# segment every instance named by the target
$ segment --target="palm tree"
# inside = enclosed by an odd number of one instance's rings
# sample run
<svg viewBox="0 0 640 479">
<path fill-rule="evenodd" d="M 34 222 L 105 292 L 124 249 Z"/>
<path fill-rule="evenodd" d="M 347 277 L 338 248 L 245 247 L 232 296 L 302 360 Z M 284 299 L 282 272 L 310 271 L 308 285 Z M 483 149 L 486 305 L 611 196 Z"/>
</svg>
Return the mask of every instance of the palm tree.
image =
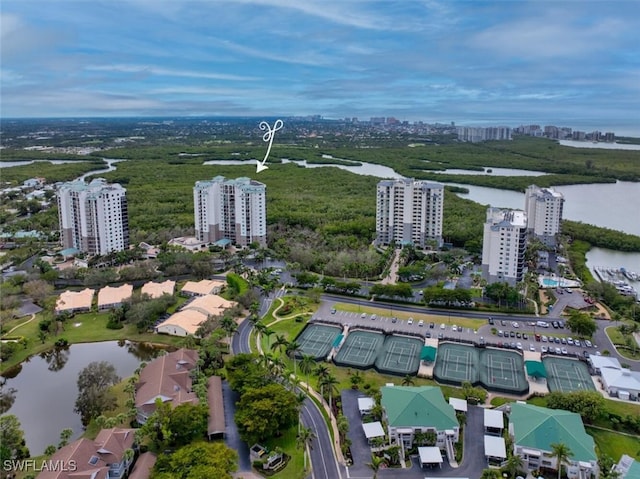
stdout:
<svg viewBox="0 0 640 479">
<path fill-rule="evenodd" d="M 484 469 L 481 476 L 480 475 L 480 479 L 499 479 L 502 477 L 497 469 Z"/>
<path fill-rule="evenodd" d="M 320 364 L 316 367 L 315 373 L 318 377 L 318 386 L 320 387 L 321 391 L 321 396 L 324 397 L 323 392 L 324 391 L 323 386 L 323 381 L 330 373 L 329 369 L 326 365 Z"/>
<path fill-rule="evenodd" d="M 374 478 L 378 477 L 377 476 L 377 472 L 384 461 L 384 459 L 373 454 L 372 453 L 371 462 L 366 465 L 368 465 L 373 469 L 374 473 Z"/>
<path fill-rule="evenodd" d="M 357 371 L 350 377 L 350 381 L 353 389 L 359 389 L 359 385 L 363 382 L 364 379 L 361 372 Z"/>
<path fill-rule="evenodd" d="M 328 375 L 323 378 L 322 382 L 322 386 L 327 388 L 329 399 L 329 408 L 332 412 L 332 396 L 333 392 L 337 392 L 337 387 L 336 387 L 339 382 L 333 375 L 329 373 Z"/>
<path fill-rule="evenodd" d="M 311 355 L 307 354 L 303 354 L 300 363 L 300 368 L 302 373 L 306 375 L 307 381 L 307 390 L 309 390 L 309 376 L 315 364 L 315 357 Z"/>
<path fill-rule="evenodd" d="M 276 335 L 276 339 L 271 346 L 271 350 L 274 351 L 279 351 L 281 355 L 282 353 L 282 349 L 286 350 L 287 347 L 289 343 L 285 336 L 283 335 Z"/>
<path fill-rule="evenodd" d="M 270 337 L 276 332 L 266 327 L 262 332 L 262 333 L 267 339 L 267 349 L 271 348 L 270 347 Z"/>
<path fill-rule="evenodd" d="M 515 477 L 519 471 L 523 469 L 524 463 L 521 457 L 517 455 L 513 454 L 508 459 L 505 465 L 504 464 L 504 469 L 511 477 Z"/>
<path fill-rule="evenodd" d="M 402 383 L 402 385 L 405 386 L 412 386 L 416 383 L 415 382 L 412 376 L 408 374 L 403 378 Z"/>
<path fill-rule="evenodd" d="M 301 347 L 299 343 L 297 341 L 293 340 L 294 341 L 289 342 L 286 347 L 286 354 L 291 358 L 292 358 L 294 365 L 294 376 L 297 376 L 297 370 L 296 366 L 297 362 L 296 359 L 297 353 L 301 351 Z"/>
<path fill-rule="evenodd" d="M 222 319 L 221 324 L 222 329 L 226 332 L 229 340 L 229 342 L 231 342 L 231 338 L 233 334 L 237 330 L 238 326 L 234 319 L 232 317 L 228 316 L 224 316 Z"/>
<path fill-rule="evenodd" d="M 557 461 L 558 479 L 562 478 L 561 477 L 562 465 L 567 462 L 573 455 L 573 453 L 569 447 L 563 443 L 551 443 L 551 457 L 555 457 Z"/>
<path fill-rule="evenodd" d="M 314 432 L 310 428 L 302 427 L 299 431 L 297 436 L 296 441 L 298 448 L 303 449 L 304 464 L 304 468 L 305 472 L 307 468 L 307 456 L 306 452 L 307 448 L 312 450 L 312 443 L 316 436 Z"/>
</svg>

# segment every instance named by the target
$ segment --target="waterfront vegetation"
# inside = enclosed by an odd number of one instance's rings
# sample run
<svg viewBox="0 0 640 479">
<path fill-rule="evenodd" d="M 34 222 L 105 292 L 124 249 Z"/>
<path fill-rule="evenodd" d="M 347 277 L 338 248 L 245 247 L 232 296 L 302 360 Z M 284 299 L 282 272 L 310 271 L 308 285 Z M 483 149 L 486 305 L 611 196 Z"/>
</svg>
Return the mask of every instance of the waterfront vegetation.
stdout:
<svg viewBox="0 0 640 479">
<path fill-rule="evenodd" d="M 257 178 L 267 185 L 267 214 L 269 246 L 275 255 L 316 273 L 365 278 L 380 275 L 387 266 L 384 256 L 370 246 L 375 231 L 375 187 L 379 178 L 352 174 L 336 168 L 306 169 L 293 164 L 281 164 L 278 158 L 300 159 L 313 163 L 356 164 L 364 162 L 387 166 L 405 176 L 522 191 L 534 181 L 538 186 L 640 180 L 640 152 L 569 148 L 545 139 L 519 137 L 510 142 L 432 144 L 417 148 L 402 147 L 350 148 L 325 144 L 322 149 L 292 145 L 274 145 L 269 168 Z M 58 165 L 39 163 L 3 169 L 3 180 L 18 184 L 30 177 L 45 176 L 48 182 L 66 181 L 106 165 L 101 156 L 129 159 L 119 163 L 115 171 L 98 175 L 127 188 L 132 244 L 141 241 L 160 244 L 170 237 L 193 233 L 193 184 L 218 175 L 234 178 L 241 176 L 255 177 L 255 163 L 240 166 L 202 165 L 206 160 L 262 158 L 264 145 L 212 144 L 119 148 L 82 157 L 16 150 L 3 152 L 3 159 L 78 159 L 74 162 Z M 328 376 L 315 368 L 304 374 L 300 359 L 294 364 L 292 344 L 313 312 L 312 301 L 286 297 L 280 315 L 273 311 L 281 305 L 277 301 L 260 324 L 272 333 L 262 335 L 262 350 L 273 358 L 281 376 L 298 368 L 298 378 L 309 382 L 331 402 L 341 389 L 355 387 L 371 392 L 389 382 L 423 385 L 437 385 L 432 379 L 404 378 L 338 367 L 329 363 L 317 363 L 327 368 Z M 64 349 L 54 345 L 63 339 L 65 344 L 125 339 L 179 346 L 185 339 L 139 332 L 134 324 L 123 324 L 121 329 L 107 329 L 111 313 L 80 313 L 64 322 L 53 334 L 42 335 L 41 320 L 47 318 L 44 312 L 12 333 L 19 341 L 12 357 L 0 365 L 3 372 L 34 354 L 48 352 L 52 362 L 64 362 Z M 458 187 L 445 188 L 444 240 L 474 253 L 480 252 L 485 206 L 455 196 Z M 569 255 L 575 273 L 588 285 L 593 281 L 584 257 L 591 245 L 626 251 L 640 251 L 640 237 L 575 222 L 565 221 L 565 232 L 574 238 Z M 266 445 L 280 448 L 291 458 L 286 469 L 275 477 L 303 477 L 302 452 L 295 446 L 296 425 L 281 431 L 282 436 L 268 439 Z M 600 450 L 617 459 L 622 450 L 639 458 L 640 440 L 590 426 Z M 629 416 L 640 418 L 640 406 L 606 400 L 606 415 L 593 421 L 594 426 L 624 429 Z M 478 170 L 484 167 L 499 167 L 543 171 L 549 174 L 537 177 L 506 177 L 437 174 L 432 171 L 453 168 Z M 56 207 L 19 219 L 10 225 L 10 229 L 39 229 L 49 234 L 58 228 Z M 395 312 L 391 309 L 340 303 L 337 309 L 409 319 L 409 313 Z M 626 304 L 605 288 L 594 296 L 612 301 L 619 314 L 627 314 Z M 13 260 L 26 258 L 41 248 L 37 243 L 29 243 L 9 256 Z M 485 321 L 452 317 L 446 321 L 476 330 Z M 446 397 L 465 397 L 463 389 L 440 385 Z M 230 282 L 239 292 L 248 286 L 233 275 Z M 411 315 L 440 324 L 445 316 Z M 92 421 L 86 434 L 93 435 L 97 428 Z M 25 319 L 4 323 L 7 330 Z M 535 404 L 546 404 L 546 398 L 533 398 Z M 289 319 L 270 324 L 283 315 Z M 186 152 L 200 157 L 180 156 Z M 333 159 L 321 155 L 332 154 Z"/>
</svg>

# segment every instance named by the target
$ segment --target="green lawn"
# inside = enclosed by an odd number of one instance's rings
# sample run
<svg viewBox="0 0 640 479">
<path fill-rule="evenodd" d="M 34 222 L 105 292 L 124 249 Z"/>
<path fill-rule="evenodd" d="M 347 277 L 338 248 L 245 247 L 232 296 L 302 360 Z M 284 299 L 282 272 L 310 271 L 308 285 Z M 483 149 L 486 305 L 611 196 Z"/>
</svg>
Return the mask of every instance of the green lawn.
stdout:
<svg viewBox="0 0 640 479">
<path fill-rule="evenodd" d="M 78 314 L 64 323 L 64 330 L 57 335 L 49 335 L 43 344 L 38 338 L 38 324 L 41 318 L 38 314 L 35 319 L 14 331 L 10 336 L 24 336 L 27 340 L 27 349 L 20 349 L 7 361 L 0 365 L 0 373 L 17 365 L 32 355 L 46 351 L 54 347 L 54 343 L 62 337 L 72 344 L 79 343 L 96 342 L 126 339 L 133 341 L 156 343 L 177 346 L 183 342 L 184 338 L 148 333 L 139 334 L 134 325 L 127 325 L 123 328 L 118 330 L 106 329 L 110 312 L 100 313 L 91 312 Z"/>
<path fill-rule="evenodd" d="M 398 311 L 394 311 L 392 306 L 386 307 L 375 307 L 366 305 L 346 303 L 335 303 L 334 306 L 337 310 L 351 312 L 371 314 L 375 314 L 381 316 L 394 316 L 401 320 L 406 320 L 411 317 L 416 321 L 421 319 L 428 323 L 429 322 L 452 324 L 467 328 L 476 329 L 486 324 L 486 321 L 479 319 L 472 319 L 455 316 L 454 312 L 447 317 L 440 315 L 435 315 L 424 313 L 413 313 Z"/>
<path fill-rule="evenodd" d="M 605 454 L 613 458 L 617 462 L 624 453 L 640 461 L 640 438 L 602 430 L 586 426 L 586 432 L 593 437 L 600 452 Z"/>
<path fill-rule="evenodd" d="M 640 360 L 640 345 L 635 352 L 629 349 L 626 344 L 625 338 L 615 326 L 610 326 L 604 329 L 611 342 L 616 346 L 616 349 L 620 355 L 626 358 L 634 360 Z"/>
<path fill-rule="evenodd" d="M 306 476 L 304 469 L 304 462 L 303 451 L 297 447 L 296 441 L 297 433 L 297 425 L 284 432 L 282 436 L 267 440 L 265 446 L 270 450 L 279 447 L 283 452 L 291 457 L 289 462 L 284 469 L 280 470 L 277 474 L 268 477 L 275 479 L 300 479 Z M 307 459 L 307 467 L 309 467 L 309 462 Z"/>
</svg>

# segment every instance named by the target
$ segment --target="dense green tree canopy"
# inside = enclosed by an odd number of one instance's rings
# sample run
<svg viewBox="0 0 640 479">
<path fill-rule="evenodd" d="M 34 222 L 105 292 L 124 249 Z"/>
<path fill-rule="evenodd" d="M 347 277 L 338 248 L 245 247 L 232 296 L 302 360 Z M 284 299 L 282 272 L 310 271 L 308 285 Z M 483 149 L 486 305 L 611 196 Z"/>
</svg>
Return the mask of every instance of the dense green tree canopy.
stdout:
<svg viewBox="0 0 640 479">
<path fill-rule="evenodd" d="M 284 430 L 295 424 L 298 418 L 299 406 L 296 395 L 278 383 L 272 383 L 260 388 L 245 391 L 237 405 L 235 419 L 240 435 L 249 445 L 280 434 Z"/>
<path fill-rule="evenodd" d="M 238 454 L 221 442 L 196 442 L 180 448 L 174 453 L 170 455 L 160 455 L 152 472 L 151 479 L 232 479 L 231 473 L 237 470 Z"/>
<path fill-rule="evenodd" d="M 83 425 L 87 426 L 91 419 L 96 418 L 106 411 L 115 407 L 116 399 L 114 394 L 108 389 L 120 381 L 114 366 L 110 363 L 105 361 L 89 363 L 79 374 L 77 383 L 78 387 L 78 396 L 75 403 L 74 411 L 80 414 L 82 419 Z"/>
</svg>

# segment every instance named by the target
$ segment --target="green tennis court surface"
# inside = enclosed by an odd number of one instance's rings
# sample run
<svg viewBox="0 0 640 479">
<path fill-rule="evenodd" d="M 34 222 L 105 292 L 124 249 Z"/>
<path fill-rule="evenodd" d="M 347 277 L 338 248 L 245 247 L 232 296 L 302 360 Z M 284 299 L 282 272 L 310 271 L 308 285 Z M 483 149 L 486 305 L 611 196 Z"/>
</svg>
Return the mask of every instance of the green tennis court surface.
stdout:
<svg viewBox="0 0 640 479">
<path fill-rule="evenodd" d="M 547 384 L 550 391 L 568 392 L 582 390 L 596 390 L 586 365 L 578 360 L 568 359 L 556 357 L 546 357 L 541 360 L 547 373 Z"/>
<path fill-rule="evenodd" d="M 343 330 L 339 327 L 317 324 L 308 324 L 295 340 L 300 344 L 300 351 L 299 356 L 304 354 L 313 356 L 316 360 L 326 358 L 330 351 L 334 341 Z"/>
<path fill-rule="evenodd" d="M 354 330 L 349 333 L 344 343 L 336 355 L 334 359 L 336 363 L 341 366 L 354 367 L 365 369 L 374 365 L 377 356 L 382 347 L 384 336 L 382 333 L 366 331 Z"/>
<path fill-rule="evenodd" d="M 424 342 L 420 339 L 396 335 L 392 335 L 387 337 L 376 359 L 375 364 L 376 369 L 381 372 L 399 375 L 416 374 L 419 368 L 420 362 L 420 355 Z"/>
</svg>

